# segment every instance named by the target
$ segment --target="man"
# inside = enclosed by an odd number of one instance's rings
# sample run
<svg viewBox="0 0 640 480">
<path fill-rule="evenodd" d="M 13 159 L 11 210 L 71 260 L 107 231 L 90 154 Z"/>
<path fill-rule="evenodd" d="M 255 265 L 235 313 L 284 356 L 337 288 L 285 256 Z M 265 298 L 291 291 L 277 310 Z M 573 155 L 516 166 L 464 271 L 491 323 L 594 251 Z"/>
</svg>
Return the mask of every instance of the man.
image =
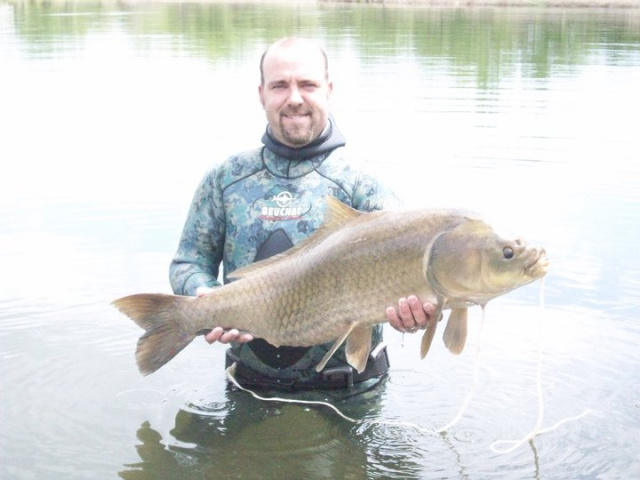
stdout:
<svg viewBox="0 0 640 480">
<path fill-rule="evenodd" d="M 170 268 L 170 281 L 175 294 L 205 295 L 220 284 L 217 279 L 221 263 L 225 278 L 237 268 L 284 251 L 310 235 L 323 221 L 328 196 L 333 196 L 359 210 L 369 211 L 383 208 L 391 194 L 373 178 L 358 170 L 345 159 L 345 141 L 329 113 L 329 101 L 334 87 L 329 78 L 327 57 L 323 49 L 312 41 L 296 38 L 284 38 L 271 45 L 263 55 L 260 63 L 261 81 L 258 91 L 268 122 L 262 147 L 233 156 L 211 170 L 202 181 L 195 194 L 176 254 Z M 314 368 L 331 345 L 308 347 L 274 347 L 262 339 L 253 339 L 250 333 L 216 327 L 204 337 L 209 342 L 233 343 L 227 354 L 227 365 L 236 362 L 238 381 L 249 386 L 301 389 L 350 387 L 361 382 L 377 382 L 388 370 L 388 362 L 382 338 L 382 326 L 374 328 L 371 356 L 363 373 L 358 375 L 346 362 L 342 346 L 320 374 Z M 422 305 L 414 295 L 399 300 L 397 308 L 390 306 L 384 313 L 393 327 L 402 332 L 425 328 L 433 311 L 432 304 Z M 247 298 L 247 315 L 251 315 L 251 299 Z"/>
</svg>

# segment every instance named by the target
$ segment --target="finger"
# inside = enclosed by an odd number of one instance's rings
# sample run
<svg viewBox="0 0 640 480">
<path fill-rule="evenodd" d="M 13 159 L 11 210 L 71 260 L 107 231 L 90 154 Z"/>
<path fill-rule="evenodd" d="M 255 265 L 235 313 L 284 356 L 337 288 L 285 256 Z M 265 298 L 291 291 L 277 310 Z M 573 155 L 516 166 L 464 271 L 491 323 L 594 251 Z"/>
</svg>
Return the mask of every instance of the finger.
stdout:
<svg viewBox="0 0 640 480">
<path fill-rule="evenodd" d="M 426 328 L 429 320 L 429 317 L 425 311 L 423 305 L 420 301 L 415 295 L 412 295 L 407 298 L 407 302 L 411 313 L 414 324 L 413 328 L 419 328 L 421 329 Z"/>
<path fill-rule="evenodd" d="M 237 337 L 236 342 L 240 343 L 244 343 L 252 341 L 254 338 L 252 334 L 245 332 L 243 332 Z"/>
<path fill-rule="evenodd" d="M 431 303 L 427 302 L 423 304 L 423 309 L 429 320 L 433 320 L 438 321 L 438 319 L 433 317 L 435 316 L 436 310 L 436 305 L 435 305 Z"/>
<path fill-rule="evenodd" d="M 196 295 L 197 297 L 201 297 L 206 295 L 212 292 L 215 289 L 208 287 L 198 287 L 196 290 Z"/>
<path fill-rule="evenodd" d="M 209 333 L 204 336 L 204 339 L 210 344 L 212 344 L 218 341 L 223 334 L 224 332 L 223 328 L 219 327 L 214 327 Z"/>
<path fill-rule="evenodd" d="M 223 344 L 227 344 L 236 340 L 238 337 L 240 333 L 237 329 L 232 329 L 225 331 L 220 337 L 218 341 Z"/>
<path fill-rule="evenodd" d="M 400 318 L 402 327 L 406 331 L 410 331 L 416 328 L 416 322 L 414 318 L 412 310 L 407 298 L 399 298 L 398 305 L 398 314 Z"/>
<path fill-rule="evenodd" d="M 395 307 L 389 306 L 385 311 L 387 319 L 390 325 L 395 329 L 400 331 L 404 331 L 401 320 L 399 318 Z"/>
</svg>

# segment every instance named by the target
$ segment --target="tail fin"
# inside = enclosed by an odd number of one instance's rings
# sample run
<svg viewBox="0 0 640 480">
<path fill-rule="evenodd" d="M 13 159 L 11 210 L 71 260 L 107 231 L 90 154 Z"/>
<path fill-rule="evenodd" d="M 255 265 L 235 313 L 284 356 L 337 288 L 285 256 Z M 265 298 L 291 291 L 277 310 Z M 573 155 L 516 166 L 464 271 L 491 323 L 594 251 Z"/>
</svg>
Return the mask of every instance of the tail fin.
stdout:
<svg viewBox="0 0 640 480">
<path fill-rule="evenodd" d="M 115 307 L 134 321 L 146 331 L 138 341 L 136 353 L 137 364 L 140 371 L 145 376 L 154 372 L 173 358 L 195 338 L 195 332 L 191 333 L 181 328 L 181 323 L 178 312 L 181 310 L 180 303 L 191 300 L 191 297 L 185 297 L 161 294 L 137 294 L 118 299 L 112 303 Z"/>
</svg>

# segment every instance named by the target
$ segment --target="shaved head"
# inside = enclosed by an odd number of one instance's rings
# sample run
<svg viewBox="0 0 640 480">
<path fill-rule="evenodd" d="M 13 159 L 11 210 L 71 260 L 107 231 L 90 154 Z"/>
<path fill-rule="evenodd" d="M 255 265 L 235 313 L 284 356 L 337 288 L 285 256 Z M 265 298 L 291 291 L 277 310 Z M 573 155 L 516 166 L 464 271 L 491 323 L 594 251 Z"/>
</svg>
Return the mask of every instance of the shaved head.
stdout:
<svg viewBox="0 0 640 480">
<path fill-rule="evenodd" d="M 260 71 L 261 85 L 264 85 L 265 80 L 264 69 L 265 58 L 271 53 L 281 49 L 292 49 L 307 50 L 308 55 L 320 54 L 324 66 L 325 80 L 328 81 L 329 79 L 328 58 L 325 51 L 320 44 L 312 40 L 296 37 L 286 37 L 275 42 L 267 48 L 261 56 L 260 65 Z"/>
</svg>

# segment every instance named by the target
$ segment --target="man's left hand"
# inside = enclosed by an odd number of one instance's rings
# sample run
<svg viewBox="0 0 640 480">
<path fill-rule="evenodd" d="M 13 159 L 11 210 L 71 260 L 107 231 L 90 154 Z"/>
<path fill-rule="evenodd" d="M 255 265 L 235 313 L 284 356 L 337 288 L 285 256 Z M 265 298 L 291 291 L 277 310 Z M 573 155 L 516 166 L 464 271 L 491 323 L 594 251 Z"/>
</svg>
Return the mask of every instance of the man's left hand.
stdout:
<svg viewBox="0 0 640 480">
<path fill-rule="evenodd" d="M 389 306 L 386 310 L 386 315 L 390 325 L 395 329 L 401 332 L 413 333 L 421 329 L 425 329 L 428 325 L 429 321 L 433 320 L 433 316 L 436 308 L 432 303 L 422 303 L 414 294 L 407 297 L 400 298 L 397 307 Z"/>
</svg>

